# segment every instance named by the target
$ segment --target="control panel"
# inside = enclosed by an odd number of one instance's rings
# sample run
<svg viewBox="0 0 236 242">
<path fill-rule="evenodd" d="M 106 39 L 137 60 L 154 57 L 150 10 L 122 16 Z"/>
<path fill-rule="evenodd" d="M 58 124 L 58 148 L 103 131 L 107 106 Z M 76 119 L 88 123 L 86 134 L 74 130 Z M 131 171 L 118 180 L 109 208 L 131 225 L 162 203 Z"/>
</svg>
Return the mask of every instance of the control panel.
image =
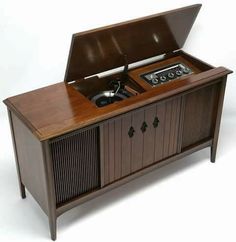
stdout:
<svg viewBox="0 0 236 242">
<path fill-rule="evenodd" d="M 142 74 L 141 77 L 143 79 L 151 85 L 154 86 L 156 86 L 160 84 L 165 83 L 169 81 L 174 80 L 186 75 L 192 74 L 193 72 L 191 69 L 184 64 L 182 63 L 178 63 L 163 67 L 165 68 L 156 69 L 147 73 Z"/>
</svg>

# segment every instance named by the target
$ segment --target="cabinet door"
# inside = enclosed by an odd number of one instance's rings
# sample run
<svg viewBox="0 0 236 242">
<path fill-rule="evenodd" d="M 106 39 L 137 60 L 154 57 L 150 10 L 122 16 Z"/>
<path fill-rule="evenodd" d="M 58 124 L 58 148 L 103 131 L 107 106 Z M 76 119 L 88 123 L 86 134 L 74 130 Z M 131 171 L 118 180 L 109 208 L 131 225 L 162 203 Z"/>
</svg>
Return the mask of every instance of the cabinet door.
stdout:
<svg viewBox="0 0 236 242">
<path fill-rule="evenodd" d="M 108 184 L 123 177 L 133 173 L 139 170 L 174 154 L 177 152 L 177 146 L 180 106 L 180 99 L 177 98 L 172 100 L 154 104 L 142 108 L 129 113 L 107 121 L 103 123 L 100 127 L 101 140 L 102 148 L 101 152 L 102 156 L 102 162 L 101 167 L 103 167 L 103 178 L 102 185 Z"/>
<path fill-rule="evenodd" d="M 145 120 L 148 125 L 147 131 L 144 133 L 143 150 L 143 167 L 147 166 L 173 155 L 177 152 L 178 132 L 179 128 L 180 112 L 180 98 L 175 98 L 175 99 L 150 106 L 150 107 L 145 108 Z"/>
<path fill-rule="evenodd" d="M 115 119 L 110 120 L 100 125 L 100 133 L 101 155 L 101 176 L 102 180 L 101 182 L 102 186 L 108 184 L 125 176 L 131 173 L 131 138 L 128 133 L 131 126 L 132 114 L 124 115 Z"/>
<path fill-rule="evenodd" d="M 188 94 L 184 98 L 185 108 L 184 113 L 183 126 L 182 149 L 186 148 L 189 146 L 193 145 L 210 138 L 213 134 L 213 128 L 215 120 L 217 108 L 218 98 L 218 89 L 219 87 L 217 83 L 208 87 L 203 88 Z"/>
</svg>

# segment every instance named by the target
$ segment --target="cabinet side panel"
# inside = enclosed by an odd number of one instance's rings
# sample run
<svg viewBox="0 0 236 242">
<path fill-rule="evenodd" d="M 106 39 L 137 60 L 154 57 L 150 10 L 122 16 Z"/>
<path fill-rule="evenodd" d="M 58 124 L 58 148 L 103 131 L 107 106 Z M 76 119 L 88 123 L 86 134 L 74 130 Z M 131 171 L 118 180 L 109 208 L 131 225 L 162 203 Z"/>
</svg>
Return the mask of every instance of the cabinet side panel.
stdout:
<svg viewBox="0 0 236 242">
<path fill-rule="evenodd" d="M 16 148 L 18 157 L 20 171 L 22 182 L 39 204 L 46 214 L 48 214 L 47 192 L 46 187 L 45 169 L 44 165 L 43 156 L 43 152 L 41 144 L 37 139 L 25 125 L 12 113 L 12 120 L 15 137 Z"/>
<path fill-rule="evenodd" d="M 185 105 L 183 131 L 182 145 L 182 149 L 208 138 L 210 138 L 213 134 L 213 128 L 216 112 L 215 108 L 218 98 L 218 83 L 213 85 L 209 86 L 193 92 L 188 94 L 184 97 L 185 99 Z"/>
</svg>

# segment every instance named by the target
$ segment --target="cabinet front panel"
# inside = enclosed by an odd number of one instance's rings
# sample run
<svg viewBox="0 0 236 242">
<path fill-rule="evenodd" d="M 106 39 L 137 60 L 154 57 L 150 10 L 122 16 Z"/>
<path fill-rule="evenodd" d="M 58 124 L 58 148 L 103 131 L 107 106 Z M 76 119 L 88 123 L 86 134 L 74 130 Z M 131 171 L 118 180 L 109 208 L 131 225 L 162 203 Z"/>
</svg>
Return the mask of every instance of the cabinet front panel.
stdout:
<svg viewBox="0 0 236 242">
<path fill-rule="evenodd" d="M 56 202 L 58 204 L 65 202 L 71 199 L 80 195 L 91 191 L 99 187 L 100 187 L 100 171 L 99 148 L 99 144 L 98 140 L 99 130 L 98 128 L 92 128 L 87 130 L 79 132 L 75 132 L 66 136 L 66 135 L 58 139 L 53 140 L 50 142 L 51 154 L 53 166 L 53 171 L 55 184 Z"/>
<path fill-rule="evenodd" d="M 153 163 L 156 159 L 155 158 L 155 148 L 156 150 L 155 142 L 156 134 L 157 130 L 153 128 L 153 123 L 156 116 L 157 105 L 155 104 L 145 109 L 145 122 L 146 122 L 148 126 L 146 132 L 144 132 L 143 137 L 143 165 L 144 167 L 149 165 Z M 160 124 L 159 122 L 158 126 Z"/>
<path fill-rule="evenodd" d="M 143 166 L 143 143 L 143 134 L 141 130 L 141 128 L 144 122 L 144 110 L 142 109 L 138 111 L 132 113 L 132 127 L 133 127 L 135 131 L 134 135 L 131 139 L 131 172 L 134 172 L 141 169 Z"/>
<path fill-rule="evenodd" d="M 157 105 L 156 116 L 157 117 L 158 117 L 159 122 L 158 126 L 155 131 L 155 157 L 154 162 L 157 161 L 164 159 L 175 154 L 177 151 L 178 134 L 180 118 L 180 111 L 181 99 L 177 98 L 170 101 L 168 101 L 162 104 Z"/>
<path fill-rule="evenodd" d="M 186 95 L 184 99 L 185 101 L 185 105 L 183 129 L 183 134 L 182 147 L 183 149 L 202 141 L 212 136 L 213 128 L 215 121 L 218 99 L 218 84 L 216 84 L 206 87 Z"/>
<path fill-rule="evenodd" d="M 122 168 L 121 164 L 122 160 L 122 156 L 121 149 L 122 151 L 121 142 L 122 133 L 121 132 L 122 128 L 122 124 L 121 119 L 118 119 L 114 121 L 114 135 L 115 133 L 114 142 L 114 148 L 115 146 L 114 153 L 114 161 L 115 165 L 114 170 L 115 180 L 119 179 L 122 175 Z"/>
<path fill-rule="evenodd" d="M 159 119 L 158 126 L 159 127 L 155 128 L 155 159 L 153 160 L 157 161 L 162 160 L 164 156 L 163 154 L 164 148 L 163 150 L 164 142 L 164 138 L 166 123 L 165 124 L 166 110 L 166 103 L 162 103 L 164 104 L 158 105 L 156 107 L 156 117 Z"/>
<path fill-rule="evenodd" d="M 121 177 L 123 177 L 131 173 L 131 139 L 128 134 L 129 131 L 131 127 L 132 117 L 131 115 L 125 115 L 120 119 L 121 121 L 122 126 L 121 135 L 121 140 L 119 141 L 121 148 Z M 108 162 L 110 162 L 109 160 Z"/>
<path fill-rule="evenodd" d="M 102 184 L 106 185 L 135 172 L 141 169 L 175 154 L 177 151 L 177 145 L 180 114 L 180 98 L 175 98 L 175 99 L 151 105 L 129 113 L 103 123 L 100 127 L 103 134 L 102 136 L 103 148 L 102 152 L 104 152 L 102 164 L 104 167 L 104 176 Z"/>
<path fill-rule="evenodd" d="M 164 138 L 164 146 L 163 157 L 165 158 L 171 156 L 175 154 L 177 150 L 178 136 L 179 125 L 180 119 L 180 113 L 181 99 L 179 98 L 166 103 L 166 114 L 165 119 Z"/>
<path fill-rule="evenodd" d="M 101 142 L 103 143 L 101 152 L 103 152 L 103 159 L 100 164 L 104 167 L 104 175 L 102 184 L 106 185 L 127 175 L 131 173 L 131 151 L 132 153 L 131 144 L 131 140 L 128 134 L 128 132 L 131 126 L 132 115 L 127 115 L 120 118 L 103 123 L 100 127 L 100 132 L 104 134 L 101 137 Z"/>
</svg>

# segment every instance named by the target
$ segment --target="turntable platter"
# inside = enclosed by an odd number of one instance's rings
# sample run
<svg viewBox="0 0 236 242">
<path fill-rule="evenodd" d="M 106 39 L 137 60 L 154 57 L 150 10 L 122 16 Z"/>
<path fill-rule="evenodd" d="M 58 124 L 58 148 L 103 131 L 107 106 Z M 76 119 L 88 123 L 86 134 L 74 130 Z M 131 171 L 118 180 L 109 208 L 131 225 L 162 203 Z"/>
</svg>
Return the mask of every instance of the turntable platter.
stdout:
<svg viewBox="0 0 236 242">
<path fill-rule="evenodd" d="M 92 102 L 96 104 L 96 106 L 101 107 L 111 104 L 115 102 L 123 100 L 129 97 L 130 95 L 126 92 L 123 91 L 122 93 L 118 92 L 119 93 L 114 93 L 113 90 L 109 90 L 111 91 L 104 91 L 97 94 L 90 99 Z"/>
</svg>

